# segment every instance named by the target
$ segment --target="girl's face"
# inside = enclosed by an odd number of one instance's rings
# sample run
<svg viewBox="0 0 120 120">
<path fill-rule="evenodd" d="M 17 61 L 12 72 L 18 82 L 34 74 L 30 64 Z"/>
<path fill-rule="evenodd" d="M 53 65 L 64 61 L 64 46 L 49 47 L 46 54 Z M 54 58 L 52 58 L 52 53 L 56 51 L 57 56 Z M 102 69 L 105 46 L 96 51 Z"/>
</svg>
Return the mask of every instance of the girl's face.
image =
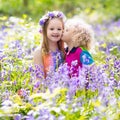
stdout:
<svg viewBox="0 0 120 120">
<path fill-rule="evenodd" d="M 65 25 L 65 27 L 62 38 L 61 39 L 65 42 L 67 43 L 72 41 L 73 33 L 73 28 L 69 25 Z"/>
<path fill-rule="evenodd" d="M 53 18 L 55 19 L 50 20 L 48 25 L 47 28 L 47 38 L 49 39 L 48 42 L 58 42 L 61 38 L 63 31 L 63 24 L 61 20 L 57 18 Z"/>
</svg>

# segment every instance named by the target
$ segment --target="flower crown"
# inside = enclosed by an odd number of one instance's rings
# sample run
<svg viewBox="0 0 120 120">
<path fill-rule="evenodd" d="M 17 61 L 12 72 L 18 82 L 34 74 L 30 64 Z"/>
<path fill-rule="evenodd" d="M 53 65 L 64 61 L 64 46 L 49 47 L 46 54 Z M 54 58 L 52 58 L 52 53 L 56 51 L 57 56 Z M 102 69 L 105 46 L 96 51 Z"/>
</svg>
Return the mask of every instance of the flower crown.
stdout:
<svg viewBox="0 0 120 120">
<path fill-rule="evenodd" d="M 40 26 L 44 26 L 45 22 L 49 19 L 56 18 L 54 17 L 61 18 L 64 20 L 65 18 L 65 16 L 62 12 L 58 11 L 51 11 L 53 12 L 49 12 L 42 17 L 39 22 Z"/>
</svg>

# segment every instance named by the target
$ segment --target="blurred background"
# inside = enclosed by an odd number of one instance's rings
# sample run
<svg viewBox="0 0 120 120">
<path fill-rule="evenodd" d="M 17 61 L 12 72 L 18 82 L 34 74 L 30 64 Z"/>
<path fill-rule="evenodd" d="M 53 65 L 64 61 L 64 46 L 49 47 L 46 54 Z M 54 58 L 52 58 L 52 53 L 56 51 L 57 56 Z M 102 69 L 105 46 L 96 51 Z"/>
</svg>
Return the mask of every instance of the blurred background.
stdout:
<svg viewBox="0 0 120 120">
<path fill-rule="evenodd" d="M 76 16 L 76 15 L 86 19 L 90 19 L 87 21 L 92 22 L 99 22 L 111 20 L 117 21 L 120 17 L 120 0 L 0 0 L 0 16 L 11 16 L 32 18 L 32 20 L 38 22 L 38 21 L 43 14 L 48 11 L 57 10 L 61 10 L 68 18 L 71 17 Z"/>
</svg>

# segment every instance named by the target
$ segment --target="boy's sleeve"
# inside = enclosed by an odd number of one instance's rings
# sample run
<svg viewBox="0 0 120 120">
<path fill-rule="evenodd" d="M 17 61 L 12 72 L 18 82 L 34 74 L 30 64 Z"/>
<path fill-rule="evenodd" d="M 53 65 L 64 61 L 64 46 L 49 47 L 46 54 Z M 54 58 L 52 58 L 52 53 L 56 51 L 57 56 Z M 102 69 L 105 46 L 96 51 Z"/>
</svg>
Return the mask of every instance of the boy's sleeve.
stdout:
<svg viewBox="0 0 120 120">
<path fill-rule="evenodd" d="M 80 55 L 80 60 L 82 64 L 87 65 L 91 65 L 94 61 L 92 57 L 88 51 L 85 50 L 84 49 Z"/>
</svg>

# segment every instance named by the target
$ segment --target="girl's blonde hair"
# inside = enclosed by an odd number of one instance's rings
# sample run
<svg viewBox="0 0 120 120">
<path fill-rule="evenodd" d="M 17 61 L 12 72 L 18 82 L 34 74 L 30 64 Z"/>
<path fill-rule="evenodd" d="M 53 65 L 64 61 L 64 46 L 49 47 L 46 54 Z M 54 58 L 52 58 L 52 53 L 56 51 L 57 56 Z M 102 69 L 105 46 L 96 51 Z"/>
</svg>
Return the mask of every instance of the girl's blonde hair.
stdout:
<svg viewBox="0 0 120 120">
<path fill-rule="evenodd" d="M 67 21 L 67 26 L 68 24 L 70 28 L 73 29 L 73 35 L 72 40 L 74 48 L 75 47 L 82 47 L 88 50 L 90 50 L 92 42 L 94 41 L 94 33 L 91 26 L 83 21 L 78 19 L 71 19 Z"/>
</svg>

